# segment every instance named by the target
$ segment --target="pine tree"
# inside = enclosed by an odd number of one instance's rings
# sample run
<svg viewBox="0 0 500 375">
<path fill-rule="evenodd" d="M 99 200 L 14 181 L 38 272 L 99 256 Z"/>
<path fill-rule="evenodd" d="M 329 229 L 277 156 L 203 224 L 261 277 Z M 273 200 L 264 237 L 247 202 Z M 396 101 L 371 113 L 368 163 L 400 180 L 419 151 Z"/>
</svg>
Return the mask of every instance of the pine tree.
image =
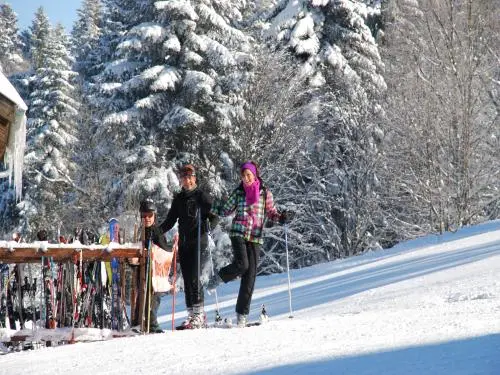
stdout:
<svg viewBox="0 0 500 375">
<path fill-rule="evenodd" d="M 166 32 L 164 45 L 164 58 L 166 62 L 151 87 L 163 90 L 166 108 L 158 127 L 168 136 L 164 138 L 165 144 L 173 145 L 172 157 L 181 158 L 193 161 L 202 169 L 201 175 L 208 176 L 210 188 L 220 193 L 222 183 L 219 174 L 223 169 L 223 154 L 233 159 L 241 151 L 239 139 L 239 129 L 245 116 L 245 91 L 248 86 L 254 64 L 252 46 L 253 40 L 244 32 L 235 26 L 243 20 L 242 12 L 246 3 L 239 1 L 217 2 L 175 1 L 171 2 L 159 1 L 154 3 L 159 11 L 159 20 Z"/>
<path fill-rule="evenodd" d="M 21 48 L 21 41 L 18 35 L 17 20 L 17 16 L 9 4 L 0 4 L 0 71 L 7 75 L 21 71 L 26 68 L 26 63 L 22 57 Z"/>
<path fill-rule="evenodd" d="M 108 46 L 116 46 L 95 80 L 99 94 L 92 97 L 92 101 L 103 111 L 103 122 L 97 126 L 94 139 L 101 153 L 102 166 L 108 173 L 107 186 L 102 189 L 120 212 L 129 208 L 135 210 L 140 196 L 153 195 L 161 202 L 168 204 L 178 184 L 174 171 L 176 161 L 188 159 L 208 168 L 212 163 L 215 146 L 210 144 L 219 140 L 218 136 L 231 127 L 231 116 L 235 116 L 241 103 L 238 93 L 245 74 L 243 67 L 250 58 L 241 45 L 246 43 L 247 39 L 243 33 L 231 27 L 212 5 L 185 2 L 150 2 L 106 1 L 105 12 L 113 16 L 110 26 L 114 27 L 116 38 L 108 42 Z M 228 5 L 221 6 L 217 9 L 227 15 L 231 12 Z"/>
<path fill-rule="evenodd" d="M 33 55 L 37 64 L 34 74 L 30 77 L 31 85 L 30 103 L 28 115 L 27 148 L 25 159 L 25 180 L 26 188 L 22 208 L 27 230 L 36 230 L 33 225 L 50 227 L 62 221 L 66 207 L 72 199 L 69 187 L 73 187 L 74 174 L 76 167 L 73 161 L 73 148 L 76 142 L 74 134 L 75 119 L 78 112 L 78 103 L 74 98 L 74 82 L 77 74 L 71 70 L 72 59 L 68 50 L 69 39 L 61 25 L 52 29 L 43 11 L 38 12 L 31 29 L 37 37 L 33 39 Z"/>
<path fill-rule="evenodd" d="M 155 75 L 151 88 L 157 93 L 161 93 L 166 107 L 158 126 L 171 137 L 177 151 L 195 155 L 198 160 L 208 168 L 217 160 L 219 155 L 211 150 L 229 147 L 235 143 L 233 136 L 233 120 L 243 115 L 243 102 L 242 91 L 246 86 L 249 71 L 252 64 L 252 57 L 249 51 L 250 39 L 242 32 L 231 25 L 241 18 L 240 10 L 244 4 L 235 1 L 215 3 L 211 1 L 203 2 L 159 1 L 155 3 L 159 13 L 159 21 L 164 30 L 161 71 L 159 65 L 149 72 Z"/>
<path fill-rule="evenodd" d="M 287 2 L 285 6 L 281 5 L 269 21 L 269 27 L 265 35 L 269 38 L 275 39 L 288 48 L 302 61 L 302 67 L 310 76 L 310 84 L 318 87 L 327 85 L 337 90 L 343 90 L 345 94 L 360 97 L 365 96 L 367 101 L 376 98 L 385 91 L 386 87 L 382 74 L 383 66 L 374 37 L 367 23 L 368 16 L 373 17 L 375 10 L 356 0 L 342 0 L 315 2 L 305 0 L 298 3 Z"/>
<path fill-rule="evenodd" d="M 21 48 L 22 44 L 18 35 L 17 22 L 17 16 L 9 4 L 0 4 L 0 72 L 8 76 L 15 74 L 25 69 L 27 65 L 22 56 Z M 17 211 L 16 206 L 17 203 L 14 188 L 6 178 L 0 181 L 0 234 L 4 234 L 11 233 L 12 229 L 16 226 L 16 215 Z M 11 79 L 13 83 L 15 79 Z M 3 164 L 0 168 L 4 168 Z"/>
<path fill-rule="evenodd" d="M 103 13 L 103 32 L 99 42 L 99 49 L 103 58 L 94 65 L 94 76 L 89 78 L 90 85 L 89 106 L 95 118 L 101 119 L 90 124 L 93 136 L 87 138 L 87 142 L 92 143 L 94 152 L 86 153 L 85 157 L 99 167 L 97 171 L 89 171 L 94 179 L 87 181 L 89 186 L 86 190 L 94 194 L 100 194 L 99 205 L 103 207 L 101 215 L 119 215 L 129 209 L 135 214 L 140 199 L 146 195 L 151 196 L 171 195 L 171 186 L 176 185 L 176 178 L 168 163 L 163 163 L 158 147 L 143 126 L 144 121 L 148 120 L 146 115 L 142 121 L 135 115 L 141 113 L 134 108 L 138 95 L 144 95 L 146 91 L 139 73 L 151 64 L 146 40 L 139 57 L 122 52 L 123 46 L 131 36 L 126 35 L 142 22 L 150 22 L 154 17 L 154 7 L 147 1 L 139 1 L 109 0 L 104 2 Z M 111 120 L 117 118 L 122 119 L 117 121 Z"/>
<path fill-rule="evenodd" d="M 95 56 L 93 52 L 98 48 L 98 43 L 102 32 L 101 5 L 101 0 L 84 0 L 80 9 L 77 10 L 77 19 L 73 26 L 72 35 L 72 52 L 75 57 L 75 70 L 85 79 L 91 74 L 93 66 L 97 63 L 93 60 Z"/>
<path fill-rule="evenodd" d="M 310 115 L 310 126 L 314 129 L 304 152 L 277 168 L 283 172 L 278 180 L 287 184 L 288 192 L 284 188 L 283 194 L 290 197 L 300 215 L 301 226 L 294 235 L 304 251 L 297 261 L 299 265 L 346 256 L 371 248 L 379 246 L 383 216 L 379 207 L 377 165 L 380 146 L 384 131 L 382 126 L 384 113 L 381 106 L 381 99 L 386 89 L 383 73 L 383 65 L 376 42 L 368 23 L 376 15 L 377 9 L 368 8 L 361 0 L 320 1 L 284 2 L 272 14 L 265 35 L 271 41 L 276 40 L 295 55 L 298 63 L 297 74 L 306 74 L 310 85 L 316 89 L 316 95 L 308 104 Z"/>
<path fill-rule="evenodd" d="M 44 57 L 47 53 L 47 46 L 50 30 L 50 22 L 46 13 L 43 7 L 39 7 L 35 13 L 35 16 L 31 25 L 29 28 L 28 34 L 25 38 L 30 43 L 28 55 L 30 59 L 32 67 L 35 70 L 43 66 L 44 61 Z"/>
<path fill-rule="evenodd" d="M 86 82 L 94 82 L 95 79 L 101 80 L 100 74 L 106 69 L 106 65 L 115 59 L 115 51 L 122 38 L 131 24 L 136 24 L 143 16 L 140 10 L 136 12 L 137 1 L 129 0 L 102 0 L 99 9 L 99 21 L 95 21 L 97 26 L 100 27 L 100 35 L 98 39 L 96 48 L 91 50 L 87 59 L 88 63 L 88 76 L 84 78 Z"/>
</svg>

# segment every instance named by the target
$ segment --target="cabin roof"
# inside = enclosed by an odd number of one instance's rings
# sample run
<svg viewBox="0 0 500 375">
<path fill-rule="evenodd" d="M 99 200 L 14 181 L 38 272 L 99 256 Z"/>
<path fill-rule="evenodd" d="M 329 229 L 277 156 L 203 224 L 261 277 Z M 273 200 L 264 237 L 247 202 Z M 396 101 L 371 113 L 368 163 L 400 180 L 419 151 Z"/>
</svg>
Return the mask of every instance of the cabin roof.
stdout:
<svg viewBox="0 0 500 375">
<path fill-rule="evenodd" d="M 28 110 L 26 105 L 17 91 L 9 81 L 4 74 L 0 72 L 0 93 L 15 104 L 24 111 Z"/>
</svg>

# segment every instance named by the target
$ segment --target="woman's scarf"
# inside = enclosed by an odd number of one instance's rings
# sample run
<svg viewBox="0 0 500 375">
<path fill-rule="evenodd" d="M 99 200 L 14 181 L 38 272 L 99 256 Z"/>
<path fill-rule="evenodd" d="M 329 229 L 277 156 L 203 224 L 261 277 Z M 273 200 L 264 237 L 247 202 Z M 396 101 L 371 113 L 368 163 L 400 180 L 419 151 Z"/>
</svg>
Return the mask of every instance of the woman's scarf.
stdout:
<svg viewBox="0 0 500 375">
<path fill-rule="evenodd" d="M 257 177 L 254 182 L 250 185 L 247 185 L 243 183 L 243 187 L 245 192 L 245 196 L 246 204 L 248 205 L 252 205 L 258 202 L 260 194 L 260 181 Z"/>
</svg>

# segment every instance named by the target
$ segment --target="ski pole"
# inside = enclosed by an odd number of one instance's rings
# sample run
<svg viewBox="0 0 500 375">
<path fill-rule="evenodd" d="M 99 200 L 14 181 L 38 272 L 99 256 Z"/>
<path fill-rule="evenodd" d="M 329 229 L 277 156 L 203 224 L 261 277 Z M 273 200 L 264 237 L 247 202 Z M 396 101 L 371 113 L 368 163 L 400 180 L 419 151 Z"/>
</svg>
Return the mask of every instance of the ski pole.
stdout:
<svg viewBox="0 0 500 375">
<path fill-rule="evenodd" d="M 150 244 L 149 259 L 149 263 L 148 284 L 148 316 L 147 329 L 147 333 L 151 332 L 150 331 L 151 307 L 151 298 L 153 297 L 152 284 L 152 270 L 154 266 L 154 262 L 153 255 L 151 251 L 151 246 Z"/>
<path fill-rule="evenodd" d="M 218 299 L 217 290 L 215 287 L 214 292 L 215 292 L 216 312 L 216 317 L 215 319 L 216 323 L 220 321 L 221 319 L 219 312 L 219 308 Z M 208 246 L 209 250 L 209 253 L 211 264 L 212 277 L 216 277 L 215 270 L 212 253 L 212 246 L 210 246 L 210 242 Z M 211 236 L 210 229 L 210 224 L 208 224 L 209 226 L 208 234 L 209 238 Z"/>
<path fill-rule="evenodd" d="M 139 288 L 141 291 L 139 295 L 139 308 L 138 310 L 140 321 L 139 323 L 141 332 L 143 333 L 145 328 L 145 308 L 146 304 L 147 284 L 147 274 L 144 268 L 147 267 L 147 250 L 146 246 L 145 223 L 145 218 L 142 218 L 141 237 L 142 248 L 140 261 L 139 284 Z"/>
<path fill-rule="evenodd" d="M 173 288 L 172 309 L 172 331 L 176 330 L 175 329 L 175 314 L 176 292 L 176 277 L 177 261 L 176 261 L 178 245 L 178 233 L 176 233 L 174 237 L 174 242 L 172 252 L 173 250 L 173 268 L 174 266 L 173 275 Z"/>
<path fill-rule="evenodd" d="M 145 296 L 147 299 L 148 303 L 148 307 L 150 307 L 150 297 L 151 298 L 150 294 L 149 285 L 151 262 L 151 243 L 152 241 L 151 236 L 152 232 L 150 232 L 150 237 L 148 242 L 147 251 L 146 275 Z M 148 310 L 148 319 L 146 328 L 146 332 L 149 333 L 149 328 L 150 308 Z M 143 315 L 143 320 L 145 315 L 146 304 L 144 304 Z"/>
<path fill-rule="evenodd" d="M 40 293 L 40 308 L 39 306 L 40 314 L 40 328 L 43 328 L 43 323 L 45 320 L 46 313 L 44 304 L 43 303 L 45 296 L 45 288 L 44 281 L 45 279 L 44 274 L 44 270 L 45 258 L 46 257 L 42 256 L 41 261 L 41 265 L 42 275 L 40 278 L 40 286 L 41 284 Z"/>
<path fill-rule="evenodd" d="M 197 274 L 198 296 L 198 301 L 200 300 L 201 290 L 201 279 L 200 281 L 201 275 L 201 210 L 199 206 L 197 209 L 198 228 L 197 229 Z"/>
<path fill-rule="evenodd" d="M 143 298 L 144 302 L 142 305 L 142 315 L 141 330 L 144 334 L 146 317 L 145 315 L 146 313 L 146 302 L 148 295 L 148 284 L 149 264 L 149 256 L 150 255 L 146 254 L 147 257 L 146 262 L 146 273 L 145 278 L 146 280 L 142 279 L 146 282 L 142 285 L 143 291 Z M 147 249 L 147 253 L 149 253 L 149 249 Z"/>
<path fill-rule="evenodd" d="M 289 309 L 290 313 L 289 318 L 293 318 L 292 307 L 291 285 L 290 276 L 289 261 L 288 240 L 287 236 L 288 228 L 287 223 L 285 223 L 284 226 L 285 243 L 286 255 L 286 262 L 287 268 L 288 284 L 289 304 Z"/>
<path fill-rule="evenodd" d="M 75 324 L 76 308 L 76 283 L 75 266 L 73 262 L 69 262 L 69 275 L 71 279 L 70 287 L 72 303 L 72 307 L 71 330 L 71 334 L 69 342 L 74 344 L 74 328 Z"/>
</svg>

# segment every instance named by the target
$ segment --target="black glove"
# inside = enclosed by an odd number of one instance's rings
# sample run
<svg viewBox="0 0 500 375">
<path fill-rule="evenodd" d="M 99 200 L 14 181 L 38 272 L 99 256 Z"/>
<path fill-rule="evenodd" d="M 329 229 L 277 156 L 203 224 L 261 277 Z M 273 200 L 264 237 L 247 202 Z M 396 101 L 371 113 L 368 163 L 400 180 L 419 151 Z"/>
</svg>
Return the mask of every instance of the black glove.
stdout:
<svg viewBox="0 0 500 375">
<path fill-rule="evenodd" d="M 291 222 L 295 215 L 295 212 L 289 210 L 285 210 L 281 212 L 279 222 L 281 224 L 287 224 Z"/>
</svg>

